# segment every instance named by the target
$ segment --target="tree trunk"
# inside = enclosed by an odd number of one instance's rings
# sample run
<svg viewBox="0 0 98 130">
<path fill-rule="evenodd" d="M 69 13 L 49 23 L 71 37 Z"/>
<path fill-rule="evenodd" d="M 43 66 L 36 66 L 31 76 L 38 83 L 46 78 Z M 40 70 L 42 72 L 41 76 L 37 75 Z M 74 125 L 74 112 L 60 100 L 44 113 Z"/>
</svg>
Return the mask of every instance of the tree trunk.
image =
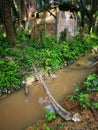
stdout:
<svg viewBox="0 0 98 130">
<path fill-rule="evenodd" d="M 11 42 L 16 41 L 16 35 L 15 30 L 12 19 L 11 14 L 11 9 L 10 5 L 9 0 L 2 0 L 1 2 L 2 6 L 2 9 L 3 21 L 5 29 L 8 42 Z"/>
</svg>

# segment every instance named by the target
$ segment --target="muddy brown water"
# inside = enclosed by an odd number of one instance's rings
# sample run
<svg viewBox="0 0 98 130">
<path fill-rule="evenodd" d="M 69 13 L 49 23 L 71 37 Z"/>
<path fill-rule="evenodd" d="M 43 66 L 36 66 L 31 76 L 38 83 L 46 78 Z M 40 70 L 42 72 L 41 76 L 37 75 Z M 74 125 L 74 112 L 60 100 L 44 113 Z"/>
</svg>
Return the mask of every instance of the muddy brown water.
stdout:
<svg viewBox="0 0 98 130">
<path fill-rule="evenodd" d="M 45 93 L 43 89 L 39 84 L 38 82 L 33 82 L 29 87 L 29 96 L 25 96 L 24 91 L 23 89 L 8 96 L 8 97 L 1 100 L 0 101 L 0 130 L 24 130 L 25 127 L 31 124 L 37 120 L 41 118 L 44 118 L 45 111 L 45 107 L 50 104 L 46 94 Z M 49 90 L 55 99 L 60 103 L 65 95 L 66 95 L 73 92 L 75 89 L 75 84 L 83 82 L 86 77 L 92 72 L 94 71 L 94 67 L 93 69 L 89 69 L 88 66 L 91 64 L 88 59 L 89 57 L 87 56 L 85 57 L 83 57 L 73 64 L 69 66 L 64 69 L 58 71 L 57 76 L 56 78 L 50 78 L 45 81 Z"/>
</svg>

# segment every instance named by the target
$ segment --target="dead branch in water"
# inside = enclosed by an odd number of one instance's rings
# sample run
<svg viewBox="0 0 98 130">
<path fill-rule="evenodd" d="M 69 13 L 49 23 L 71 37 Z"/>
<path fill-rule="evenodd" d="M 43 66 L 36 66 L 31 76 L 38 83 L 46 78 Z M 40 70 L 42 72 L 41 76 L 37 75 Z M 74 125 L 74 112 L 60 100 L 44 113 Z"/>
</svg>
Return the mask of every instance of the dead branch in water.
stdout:
<svg viewBox="0 0 98 130">
<path fill-rule="evenodd" d="M 33 69 L 37 78 L 37 80 L 38 78 L 40 82 L 45 91 L 48 96 L 51 103 L 53 107 L 58 114 L 59 115 L 64 119 L 67 120 L 72 120 L 72 114 L 66 110 L 61 106 L 58 104 L 58 103 L 53 97 L 50 93 L 49 90 L 48 90 L 46 85 L 44 81 L 40 75 L 39 74 L 35 66 L 36 65 L 33 65 Z"/>
</svg>

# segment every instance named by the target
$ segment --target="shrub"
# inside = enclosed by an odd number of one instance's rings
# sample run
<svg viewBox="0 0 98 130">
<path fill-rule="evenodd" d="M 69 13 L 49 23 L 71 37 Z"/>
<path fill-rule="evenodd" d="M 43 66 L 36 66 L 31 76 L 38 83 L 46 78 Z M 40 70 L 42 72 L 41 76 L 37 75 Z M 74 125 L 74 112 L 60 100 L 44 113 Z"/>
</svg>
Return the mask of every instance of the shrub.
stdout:
<svg viewBox="0 0 98 130">
<path fill-rule="evenodd" d="M 14 89 L 17 85 L 17 87 L 22 84 L 23 75 L 21 74 L 25 71 L 27 75 L 31 72 L 32 63 L 36 63 L 39 68 L 44 68 L 45 71 L 50 74 L 55 72 L 57 69 L 62 68 L 62 67 L 71 63 L 73 63 L 74 60 L 76 60 L 86 52 L 87 52 L 94 47 L 92 46 L 98 46 L 97 44 L 98 38 L 94 35 L 87 36 L 89 37 L 85 39 L 80 39 L 79 35 L 75 37 L 70 40 L 66 41 L 57 41 L 56 37 L 50 37 L 46 35 L 44 36 L 42 36 L 42 46 L 40 46 L 40 44 L 39 40 L 34 41 L 36 40 L 29 39 L 28 34 L 25 34 L 23 29 L 19 29 L 21 30 L 17 32 L 17 35 L 18 43 L 9 44 L 6 40 L 4 32 L 3 33 L 0 29 L 0 59 L 0 65 L 2 69 L 2 71 L 0 74 L 2 80 L 1 80 L 0 84 L 0 88 L 12 87 L 13 85 Z M 12 77 L 14 78 L 10 79 L 11 75 Z M 6 75 L 5 79 L 4 76 L 4 75 Z M 2 90 L 2 89 L 0 90 L 1 92 Z"/>
<path fill-rule="evenodd" d="M 94 102 L 90 101 L 90 96 L 89 92 L 97 92 L 98 90 L 98 76 L 95 74 L 90 74 L 84 82 L 84 85 L 86 86 L 82 86 L 78 85 L 80 84 L 76 85 L 76 90 L 74 95 L 73 96 L 69 95 L 68 97 L 70 100 L 71 101 L 77 100 L 80 106 L 81 106 L 85 109 L 89 109 L 88 108 L 92 109 L 96 108 L 97 110 L 98 106 L 98 103 L 96 102 Z"/>
<path fill-rule="evenodd" d="M 96 74 L 93 74 L 89 75 L 84 83 L 86 90 L 90 92 L 98 91 L 98 76 Z"/>
<path fill-rule="evenodd" d="M 2 92 L 6 92 L 7 94 L 7 90 L 7 89 L 11 88 L 15 89 L 15 90 L 19 88 L 20 88 L 21 84 L 22 86 L 22 82 L 23 78 L 22 75 L 19 71 L 19 69 L 20 71 L 19 66 L 17 66 L 15 62 L 8 57 L 9 58 L 3 59 L 1 59 L 0 62 L 0 91 Z M 4 90 L 5 87 L 6 89 L 5 88 L 6 91 L 2 91 Z"/>
<path fill-rule="evenodd" d="M 51 121 L 57 117 L 56 113 L 54 112 L 52 112 L 48 109 L 46 109 L 46 113 L 45 116 L 47 121 Z"/>
</svg>

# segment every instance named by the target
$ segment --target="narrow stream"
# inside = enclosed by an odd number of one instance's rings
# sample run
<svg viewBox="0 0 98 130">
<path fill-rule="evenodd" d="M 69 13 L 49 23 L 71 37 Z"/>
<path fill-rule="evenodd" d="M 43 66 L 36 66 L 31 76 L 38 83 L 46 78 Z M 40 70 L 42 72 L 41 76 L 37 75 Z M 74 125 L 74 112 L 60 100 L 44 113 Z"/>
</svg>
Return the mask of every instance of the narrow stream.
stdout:
<svg viewBox="0 0 98 130">
<path fill-rule="evenodd" d="M 8 97 L 1 100 L 0 101 L 0 130 L 24 130 L 25 127 L 31 124 L 35 121 L 41 118 L 44 118 L 45 110 L 45 108 L 48 104 L 49 106 L 49 101 L 43 89 L 39 84 L 38 82 L 31 83 L 33 84 L 29 86 L 29 91 L 30 93 L 28 97 L 25 96 L 24 91 L 25 90 L 21 90 L 10 95 Z M 45 81 L 47 85 L 49 90 L 55 99 L 59 102 L 61 102 L 64 96 L 74 91 L 75 89 L 75 84 L 83 82 L 83 81 L 90 73 L 94 71 L 94 67 L 93 69 L 89 69 L 88 67 L 91 63 L 88 60 L 88 56 L 84 57 L 83 57 L 73 64 L 66 68 L 58 71 L 57 76 L 56 78 L 52 79 L 50 79 L 50 78 Z"/>
</svg>

